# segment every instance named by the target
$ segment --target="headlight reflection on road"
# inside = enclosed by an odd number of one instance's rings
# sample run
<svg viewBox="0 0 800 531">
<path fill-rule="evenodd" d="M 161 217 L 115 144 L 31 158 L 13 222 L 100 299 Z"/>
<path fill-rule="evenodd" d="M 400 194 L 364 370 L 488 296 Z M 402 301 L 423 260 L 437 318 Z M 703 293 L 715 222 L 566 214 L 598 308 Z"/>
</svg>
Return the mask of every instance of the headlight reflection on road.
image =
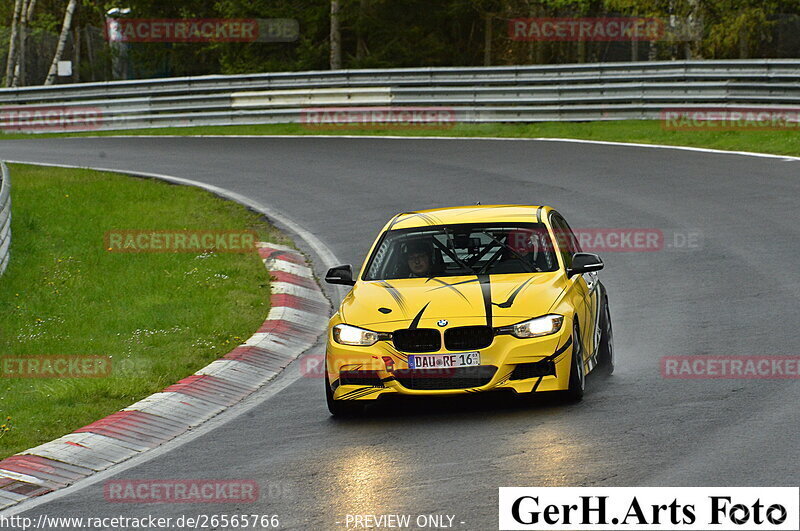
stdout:
<svg viewBox="0 0 800 531">
<path fill-rule="evenodd" d="M 532 423 L 526 431 L 507 441 L 502 451 L 507 457 L 501 461 L 508 479 L 507 485 L 573 486 L 576 477 L 591 474 L 593 454 L 589 445 L 576 436 L 571 429 L 545 424 L 558 420 L 549 416 L 541 418 L 542 424 Z"/>
<path fill-rule="evenodd" d="M 337 457 L 333 464 L 335 468 L 333 481 L 337 488 L 329 491 L 334 498 L 330 506 L 337 507 L 344 513 L 358 514 L 385 513 L 392 511 L 396 502 L 392 495 L 392 486 L 405 484 L 397 478 L 403 475 L 403 464 L 395 461 L 391 453 L 376 446 L 350 448 Z M 392 474 L 386 474 L 387 469 L 392 470 Z"/>
</svg>

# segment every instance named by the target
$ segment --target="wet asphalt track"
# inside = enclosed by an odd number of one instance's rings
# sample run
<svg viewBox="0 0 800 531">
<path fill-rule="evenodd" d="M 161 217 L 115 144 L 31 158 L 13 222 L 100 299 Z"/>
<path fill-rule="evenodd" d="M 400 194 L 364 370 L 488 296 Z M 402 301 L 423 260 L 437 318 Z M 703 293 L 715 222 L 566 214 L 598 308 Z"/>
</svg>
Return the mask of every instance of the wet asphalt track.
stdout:
<svg viewBox="0 0 800 531">
<path fill-rule="evenodd" d="M 600 276 L 609 289 L 618 360 L 618 372 L 608 380 L 590 376 L 585 401 L 571 406 L 543 399 L 533 404 L 490 399 L 386 407 L 361 420 L 335 421 L 328 416 L 319 379 L 302 378 L 243 415 L 181 447 L 117 475 L 115 479 L 252 478 L 260 483 L 263 497 L 257 505 L 114 505 L 103 500 L 102 482 L 35 508 L 26 515 L 125 516 L 237 513 L 279 514 L 286 529 L 336 529 L 347 513 L 455 514 L 456 529 L 496 529 L 498 486 L 794 486 L 800 476 L 800 382 L 744 380 L 691 381 L 661 379 L 660 358 L 665 355 L 796 354 L 800 353 L 800 209 L 800 162 L 698 152 L 557 142 L 355 139 L 111 138 L 2 141 L 0 158 L 65 163 L 169 174 L 213 184 L 243 194 L 286 214 L 322 239 L 342 261 L 360 264 L 371 241 L 386 220 L 397 211 L 473 203 L 544 203 L 557 207 L 574 227 L 649 228 L 702 232 L 700 249 L 636 253 L 604 253 L 606 268 Z"/>
</svg>

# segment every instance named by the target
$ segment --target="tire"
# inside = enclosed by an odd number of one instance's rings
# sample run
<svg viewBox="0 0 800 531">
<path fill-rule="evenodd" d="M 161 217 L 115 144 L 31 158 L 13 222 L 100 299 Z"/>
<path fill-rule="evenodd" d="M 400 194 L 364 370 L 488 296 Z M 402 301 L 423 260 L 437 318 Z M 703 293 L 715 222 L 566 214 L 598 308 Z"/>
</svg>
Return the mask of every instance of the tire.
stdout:
<svg viewBox="0 0 800 531">
<path fill-rule="evenodd" d="M 601 320 L 601 335 L 597 358 L 598 364 L 596 369 L 600 375 L 609 376 L 613 374 L 615 367 L 613 336 L 613 331 L 608 301 L 607 296 L 604 299 L 604 307 Z"/>
<path fill-rule="evenodd" d="M 568 390 L 564 392 L 566 400 L 573 402 L 578 402 L 583 399 L 585 387 L 585 367 L 583 361 L 583 350 L 581 345 L 579 330 L 577 323 L 573 327 L 573 340 L 572 361 L 571 365 Z"/>
<path fill-rule="evenodd" d="M 364 406 L 354 401 L 350 402 L 335 400 L 331 388 L 328 376 L 326 371 L 324 382 L 325 386 L 326 400 L 328 409 L 331 415 L 335 417 L 350 417 L 358 415 L 364 411 Z"/>
</svg>

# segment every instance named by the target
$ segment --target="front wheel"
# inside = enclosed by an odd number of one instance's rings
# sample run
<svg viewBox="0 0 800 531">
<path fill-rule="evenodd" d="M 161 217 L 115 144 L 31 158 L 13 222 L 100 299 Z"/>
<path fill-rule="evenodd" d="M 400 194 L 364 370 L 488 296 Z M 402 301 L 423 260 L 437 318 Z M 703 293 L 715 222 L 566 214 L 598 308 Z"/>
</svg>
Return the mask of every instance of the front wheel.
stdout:
<svg viewBox="0 0 800 531">
<path fill-rule="evenodd" d="M 581 401 L 584 395 L 585 383 L 585 368 L 583 358 L 583 350 L 581 344 L 578 325 L 575 324 L 573 330 L 573 338 L 572 361 L 568 389 L 565 393 L 566 399 L 573 402 Z"/>
<path fill-rule="evenodd" d="M 358 415 L 363 412 L 364 408 L 362 405 L 354 401 L 352 403 L 334 399 L 328 376 L 326 370 L 325 379 L 325 389 L 327 406 L 331 415 L 335 417 L 346 417 Z"/>
</svg>

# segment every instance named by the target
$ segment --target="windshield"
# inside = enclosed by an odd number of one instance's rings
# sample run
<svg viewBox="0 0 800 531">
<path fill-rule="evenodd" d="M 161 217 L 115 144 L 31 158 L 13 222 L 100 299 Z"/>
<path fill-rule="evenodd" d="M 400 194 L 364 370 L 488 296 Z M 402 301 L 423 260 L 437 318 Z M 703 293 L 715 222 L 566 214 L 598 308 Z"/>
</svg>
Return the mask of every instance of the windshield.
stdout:
<svg viewBox="0 0 800 531">
<path fill-rule="evenodd" d="M 370 258 L 363 280 L 378 280 L 421 277 L 548 272 L 557 270 L 557 262 L 546 227 L 539 223 L 520 224 L 466 224 L 426 227 L 387 231 Z"/>
</svg>

